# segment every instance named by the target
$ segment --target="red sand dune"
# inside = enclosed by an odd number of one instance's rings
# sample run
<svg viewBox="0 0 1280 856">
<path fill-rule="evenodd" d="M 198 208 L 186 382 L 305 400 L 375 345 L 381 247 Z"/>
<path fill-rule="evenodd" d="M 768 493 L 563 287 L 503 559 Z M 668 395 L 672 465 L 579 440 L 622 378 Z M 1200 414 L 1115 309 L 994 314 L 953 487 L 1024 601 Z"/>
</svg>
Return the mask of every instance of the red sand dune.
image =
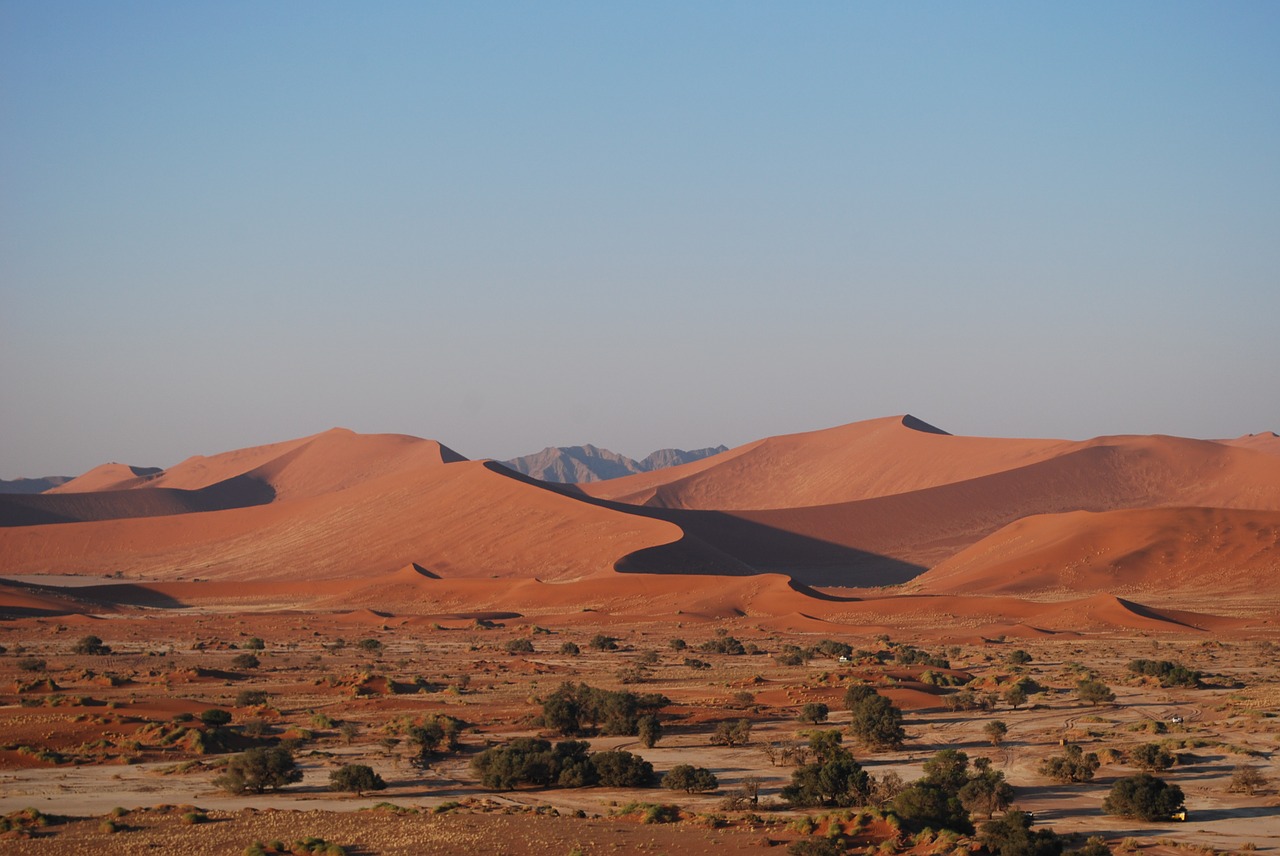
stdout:
<svg viewBox="0 0 1280 856">
<path fill-rule="evenodd" d="M 143 476 L 117 466 L 98 469 L 31 503 L 0 505 L 0 557 L 4 574 L 123 572 L 133 578 L 218 580 L 217 584 L 170 583 L 132 593 L 168 606 L 195 598 L 322 599 L 328 606 L 414 604 L 411 612 L 531 611 L 573 608 L 684 610 L 691 616 L 798 616 L 797 621 L 888 624 L 940 602 L 916 599 L 870 602 L 831 599 L 763 571 L 780 571 L 803 583 L 846 586 L 902 582 L 933 566 L 920 591 L 1018 592 L 1019 569 L 1040 568 L 1026 591 L 1063 591 L 1063 567 L 1083 574 L 1073 592 L 1202 589 L 1215 562 L 1234 556 L 1231 586 L 1274 592 L 1274 521 L 1280 513 L 1280 457 L 1246 445 L 1163 437 L 1109 437 L 1083 442 L 952 437 L 907 416 L 764 440 L 678 468 L 579 488 L 551 487 L 487 462 L 469 462 L 436 442 L 398 435 L 359 435 L 339 429 L 289 442 L 190 459 L 157 475 Z M 1055 612 L 1019 611 L 1018 600 L 984 598 L 984 603 L 940 610 L 966 625 L 1069 629 L 1069 620 Z M 1128 569 L 1138 589 L 1112 585 L 1111 564 Z M 1236 535 L 1217 541 L 1179 540 L 1183 531 L 1208 538 L 1224 526 Z M 1121 609 L 1114 621 L 1163 620 Z M 251 590 L 242 581 L 272 584 Z"/>
<path fill-rule="evenodd" d="M 1253 434 L 1247 434 L 1233 439 L 1216 441 L 1223 444 L 1257 451 L 1272 455 L 1280 456 L 1280 435 L 1269 431 Z"/>
<path fill-rule="evenodd" d="M 938 565 L 913 582 L 913 590 L 975 594 L 1050 594 L 1099 592 L 1130 593 L 1201 590 L 1207 596 L 1252 592 L 1262 583 L 1273 589 L 1280 578 L 1280 512 L 1209 508 L 1159 508 L 1090 513 L 1084 512 L 1033 516 L 1016 521 Z"/>
<path fill-rule="evenodd" d="M 624 502 L 671 508 L 729 510 L 791 508 L 833 504 L 897 494 L 973 478 L 1028 464 L 1065 451 L 1072 443 L 1055 440 L 1017 440 L 952 436 L 909 415 L 858 422 L 824 430 L 779 436 L 757 441 L 691 464 L 624 478 L 578 486 L 587 495 Z"/>
</svg>

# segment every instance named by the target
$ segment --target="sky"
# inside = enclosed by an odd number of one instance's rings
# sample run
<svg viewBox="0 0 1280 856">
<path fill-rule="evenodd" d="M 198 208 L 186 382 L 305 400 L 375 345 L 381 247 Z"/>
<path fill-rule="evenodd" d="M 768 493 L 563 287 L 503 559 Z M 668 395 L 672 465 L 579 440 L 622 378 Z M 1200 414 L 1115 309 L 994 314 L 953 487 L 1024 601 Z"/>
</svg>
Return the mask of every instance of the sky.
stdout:
<svg viewBox="0 0 1280 856">
<path fill-rule="evenodd" d="M 1212 438 L 1280 428 L 1280 3 L 1269 2 L 681 3 L 175 2 L 4 0 L 0 23 L 0 478 L 79 473 L 107 460 L 150 466 L 342 428 L 433 437 L 469 457 L 507 458 L 553 445 L 594 443 L 638 458 L 659 447 L 700 448 L 908 412 L 955 434 L 1080 438 L 1146 432 Z"/>
</svg>

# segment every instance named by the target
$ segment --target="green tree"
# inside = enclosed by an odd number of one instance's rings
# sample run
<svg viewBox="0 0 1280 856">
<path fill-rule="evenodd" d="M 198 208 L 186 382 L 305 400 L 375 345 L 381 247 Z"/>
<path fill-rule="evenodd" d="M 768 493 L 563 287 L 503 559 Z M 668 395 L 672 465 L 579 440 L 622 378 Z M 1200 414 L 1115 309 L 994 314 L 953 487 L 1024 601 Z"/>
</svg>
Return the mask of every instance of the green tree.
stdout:
<svg viewBox="0 0 1280 856">
<path fill-rule="evenodd" d="M 795 807 L 826 806 L 852 806 L 865 804 L 871 792 L 872 782 L 868 775 L 847 750 L 838 747 L 837 751 L 825 760 L 803 766 L 793 772 L 791 783 L 782 789 L 781 797 Z"/>
<path fill-rule="evenodd" d="M 683 790 L 688 793 L 708 792 L 717 790 L 719 786 L 717 777 L 706 768 L 685 764 L 680 764 L 672 768 L 661 780 L 661 787 L 673 790 Z"/>
<path fill-rule="evenodd" d="M 942 787 L 924 780 L 920 780 L 903 789 L 892 801 L 892 807 L 896 814 L 912 828 L 918 831 L 925 828 L 948 829 L 965 834 L 971 833 L 973 828 L 967 811 L 956 794 L 950 793 Z"/>
<path fill-rule="evenodd" d="M 1129 760 L 1140 769 L 1150 772 L 1167 770 L 1176 763 L 1176 757 L 1164 747 L 1155 743 L 1146 743 L 1135 746 L 1129 753 Z"/>
<path fill-rule="evenodd" d="M 829 709 L 826 704 L 818 702 L 811 702 L 805 704 L 802 708 L 798 718 L 800 722 L 814 724 L 825 722 L 828 718 L 829 714 Z"/>
<path fill-rule="evenodd" d="M 359 764 L 348 764 L 330 773 L 329 790 L 351 792 L 361 797 L 365 791 L 376 791 L 386 789 L 386 782 L 370 766 Z"/>
<path fill-rule="evenodd" d="M 978 835 L 980 841 L 989 852 L 998 856 L 1060 856 L 1065 844 L 1059 835 L 1048 829 L 1031 832 L 1032 816 L 1017 809 L 1006 813 L 1002 818 L 984 823 Z"/>
<path fill-rule="evenodd" d="M 1008 727 L 1002 720 L 991 720 L 984 726 L 983 731 L 993 746 L 1000 746 L 1008 732 Z"/>
<path fill-rule="evenodd" d="M 235 794 L 250 792 L 260 794 L 269 789 L 274 791 L 302 779 L 302 771 L 298 770 L 292 754 L 282 747 L 252 748 L 232 758 L 228 763 L 223 774 L 214 779 L 214 785 Z"/>
<path fill-rule="evenodd" d="M 1013 801 L 1014 789 L 1005 781 L 1003 773 L 991 769 L 987 764 L 964 783 L 956 793 L 963 807 L 972 814 L 983 814 L 989 820 L 996 811 L 1005 811 Z"/>
<path fill-rule="evenodd" d="M 937 752 L 923 764 L 924 781 L 938 786 L 948 793 L 958 793 L 961 787 L 968 781 L 969 761 L 966 753 L 953 749 L 945 749 Z"/>
<path fill-rule="evenodd" d="M 1075 691 L 1077 697 L 1082 701 L 1094 706 L 1103 703 L 1109 703 L 1115 701 L 1115 694 L 1105 683 L 1091 679 L 1083 679 L 1078 682 Z"/>
<path fill-rule="evenodd" d="M 653 785 L 655 777 L 652 765 L 640 757 L 624 750 L 613 750 L 595 753 L 589 758 L 596 771 L 600 784 L 609 787 L 623 787 L 634 788 L 649 787 Z"/>
<path fill-rule="evenodd" d="M 662 734 L 662 728 L 659 718 L 653 714 L 646 714 L 639 717 L 637 721 L 637 735 L 641 743 L 647 748 L 651 748 L 656 745 Z"/>
<path fill-rule="evenodd" d="M 1077 783 L 1090 781 L 1101 764 L 1096 753 L 1085 753 L 1078 745 L 1070 744 L 1066 746 L 1064 755 L 1047 757 L 1038 768 L 1041 773 L 1061 783 Z"/>
<path fill-rule="evenodd" d="M 866 746 L 876 749 L 888 749 L 900 747 L 905 739 L 905 732 L 902 726 L 902 714 L 887 698 L 875 693 L 856 702 L 851 708 L 850 733 Z"/>
<path fill-rule="evenodd" d="M 1171 819 L 1174 814 L 1184 811 L 1184 796 L 1181 789 L 1147 773 L 1143 773 L 1121 779 L 1114 783 L 1103 804 L 1103 811 L 1108 814 L 1151 822 Z"/>
<path fill-rule="evenodd" d="M 735 721 L 722 721 L 718 723 L 711 739 L 712 745 L 722 745 L 730 747 L 748 744 L 752 728 L 751 720 L 740 719 Z"/>
<path fill-rule="evenodd" d="M 1004 693 L 1004 699 L 1015 711 L 1023 704 L 1027 702 L 1028 697 L 1026 691 L 1021 683 L 1015 683 L 1006 689 Z"/>
</svg>

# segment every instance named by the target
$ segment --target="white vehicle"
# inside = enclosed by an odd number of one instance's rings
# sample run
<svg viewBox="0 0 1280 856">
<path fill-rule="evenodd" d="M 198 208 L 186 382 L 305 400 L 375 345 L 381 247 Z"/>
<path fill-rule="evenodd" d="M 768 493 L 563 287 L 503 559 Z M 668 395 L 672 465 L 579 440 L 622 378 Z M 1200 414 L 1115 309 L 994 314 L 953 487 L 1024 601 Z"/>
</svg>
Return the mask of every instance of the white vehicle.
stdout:
<svg viewBox="0 0 1280 856">
<path fill-rule="evenodd" d="M 1173 724 L 1182 724 L 1184 721 L 1183 717 L 1176 714 L 1169 718 L 1169 722 Z"/>
</svg>

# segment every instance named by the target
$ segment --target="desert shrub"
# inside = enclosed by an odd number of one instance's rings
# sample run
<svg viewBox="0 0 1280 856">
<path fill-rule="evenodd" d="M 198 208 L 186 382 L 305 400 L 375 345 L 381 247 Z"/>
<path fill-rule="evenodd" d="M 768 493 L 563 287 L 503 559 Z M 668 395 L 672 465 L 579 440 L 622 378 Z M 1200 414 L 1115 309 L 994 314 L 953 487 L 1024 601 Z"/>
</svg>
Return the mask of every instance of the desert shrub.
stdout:
<svg viewBox="0 0 1280 856">
<path fill-rule="evenodd" d="M 677 651 L 682 651 L 688 648 L 686 641 L 681 638 L 673 638 L 668 642 L 670 649 Z"/>
<path fill-rule="evenodd" d="M 278 790 L 287 785 L 301 780 L 302 772 L 298 770 L 292 754 L 287 750 L 280 747 L 266 748 L 252 748 L 234 757 L 227 763 L 224 773 L 214 780 L 215 785 L 234 794 L 249 792 L 261 794 L 268 789 Z"/>
<path fill-rule="evenodd" d="M 715 791 L 720 786 L 717 777 L 706 768 L 685 764 L 681 764 L 674 767 L 662 777 L 661 787 L 673 790 L 683 790 L 690 794 L 694 793 Z"/>
<path fill-rule="evenodd" d="M 696 658 L 686 657 L 682 664 L 696 670 L 711 669 L 711 664 L 705 661 Z"/>
<path fill-rule="evenodd" d="M 529 784 L 545 787 L 586 787 L 597 783 L 622 787 L 646 787 L 652 784 L 654 776 L 652 765 L 632 753 L 619 750 L 589 754 L 589 745 L 582 741 L 564 741 L 553 746 L 547 741 L 534 738 L 518 738 L 505 745 L 488 749 L 473 758 L 471 766 L 487 788 L 510 790 L 522 784 Z"/>
<path fill-rule="evenodd" d="M 943 700 L 948 710 L 955 711 L 982 710 L 990 711 L 996 707 L 996 697 L 990 693 L 979 693 L 969 689 L 965 689 L 946 695 Z"/>
<path fill-rule="evenodd" d="M 1234 768 L 1231 781 L 1228 786 L 1228 792 L 1242 792 L 1251 796 L 1257 791 L 1266 787 L 1269 783 L 1268 777 L 1257 767 L 1249 765 L 1238 765 Z"/>
<path fill-rule="evenodd" d="M 198 717 L 203 724 L 210 728 L 215 729 L 228 725 L 232 721 L 232 717 L 230 713 L 224 710 L 216 708 L 212 708 L 201 712 Z"/>
<path fill-rule="evenodd" d="M 1147 773 L 1143 773 L 1121 779 L 1114 783 L 1103 804 L 1103 811 L 1108 814 L 1151 822 L 1171 819 L 1174 814 L 1184 809 L 1183 794 L 1181 789 Z"/>
<path fill-rule="evenodd" d="M 1082 679 L 1077 684 L 1075 691 L 1076 696 L 1082 701 L 1094 706 L 1101 703 L 1109 703 L 1115 701 L 1115 694 L 1105 683 L 1091 679 Z"/>
<path fill-rule="evenodd" d="M 866 746 L 877 749 L 895 748 L 901 745 L 905 739 L 905 732 L 902 726 L 902 713 L 886 698 L 873 692 L 850 707 L 851 712 L 850 733 Z"/>
<path fill-rule="evenodd" d="M 808 652 L 793 644 L 788 644 L 783 646 L 779 653 L 775 655 L 774 659 L 779 665 L 788 666 L 804 666 L 809 660 Z"/>
<path fill-rule="evenodd" d="M 1047 757 L 1039 767 L 1039 772 L 1061 783 L 1077 783 L 1090 781 L 1101 764 L 1096 753 L 1086 753 L 1077 745 L 1071 744 L 1066 746 L 1064 755 Z"/>
<path fill-rule="evenodd" d="M 824 639 L 813 646 L 814 653 L 834 658 L 845 657 L 851 657 L 853 650 L 849 644 L 835 640 Z"/>
<path fill-rule="evenodd" d="M 993 746 L 1000 746 L 1008 732 L 1008 727 L 1002 720 L 992 720 L 985 724 L 983 728 L 983 732 Z"/>
<path fill-rule="evenodd" d="M 38 672 L 47 670 L 47 663 L 45 659 L 34 657 L 25 657 L 17 661 L 17 668 L 22 671 L 29 672 Z"/>
<path fill-rule="evenodd" d="M 998 856 L 1058 856 L 1062 853 L 1065 841 L 1050 829 L 1031 831 L 1032 817 L 1025 812 L 1014 810 L 1006 813 L 1002 818 L 984 823 L 978 835 L 979 840 L 989 852 Z"/>
<path fill-rule="evenodd" d="M 1024 650 L 1020 649 L 1016 649 L 1008 654 L 1005 659 L 1010 665 L 1025 665 L 1032 662 L 1032 658 L 1030 654 Z"/>
<path fill-rule="evenodd" d="M 922 665 L 937 668 L 950 669 L 950 662 L 944 657 L 932 655 L 927 652 L 909 645 L 901 645 L 894 650 L 893 655 L 894 661 L 902 665 Z"/>
<path fill-rule="evenodd" d="M 731 655 L 742 655 L 746 653 L 746 649 L 740 641 L 733 636 L 725 635 L 715 637 L 698 646 L 698 650 L 707 653 L 715 653 Z"/>
<path fill-rule="evenodd" d="M 577 656 L 581 653 L 579 646 L 575 643 L 571 641 L 565 641 L 560 648 L 560 653 L 564 655 Z"/>
<path fill-rule="evenodd" d="M 87 635 L 76 642 L 73 648 L 73 653 L 84 655 L 105 655 L 111 653 L 111 648 L 103 644 L 103 640 L 95 635 Z"/>
<path fill-rule="evenodd" d="M 525 638 L 516 638 L 507 641 L 502 648 L 508 653 L 533 653 L 535 649 L 531 641 Z"/>
<path fill-rule="evenodd" d="M 244 648 L 250 650 L 265 650 L 265 643 L 263 639 L 259 637 L 250 637 L 243 645 Z"/>
<path fill-rule="evenodd" d="M 1145 771 L 1160 771 L 1168 769 L 1176 763 L 1176 757 L 1163 746 L 1156 743 L 1145 743 L 1133 747 L 1129 753 L 1129 758 L 1133 765 Z"/>
<path fill-rule="evenodd" d="M 647 748 L 653 748 L 661 737 L 662 729 L 659 718 L 653 714 L 646 714 L 639 717 L 637 721 L 637 735 L 641 743 Z"/>
<path fill-rule="evenodd" d="M 611 651 L 619 649 L 618 639 L 601 633 L 596 633 L 588 643 L 588 647 L 597 651 Z"/>
<path fill-rule="evenodd" d="M 1073 850 L 1069 851 L 1070 856 L 1111 856 L 1111 851 L 1102 837 L 1098 836 L 1090 836 L 1082 846 Z"/>
<path fill-rule="evenodd" d="M 576 736 L 598 729 L 601 734 L 637 735 L 641 715 L 652 714 L 669 703 L 669 699 L 659 694 L 638 694 L 627 691 L 614 691 L 597 689 L 584 684 L 566 682 L 543 702 L 542 719 L 545 726 L 565 736 Z"/>
<path fill-rule="evenodd" d="M 714 745 L 722 745 L 730 747 L 748 744 L 752 727 L 751 721 L 746 719 L 740 719 L 731 721 L 727 720 L 718 722 L 710 742 Z"/>
<path fill-rule="evenodd" d="M 381 652 L 384 646 L 382 642 L 374 638 L 365 638 L 360 640 L 356 643 L 356 647 L 365 652 L 373 654 Z"/>
<path fill-rule="evenodd" d="M 798 719 L 802 723 L 817 724 L 827 721 L 829 714 L 829 709 L 827 705 L 823 703 L 815 703 L 811 702 L 804 705 L 801 710 Z"/>
<path fill-rule="evenodd" d="M 364 792 L 382 790 L 386 788 L 385 780 L 368 765 L 358 764 L 348 764 L 330 773 L 330 790 L 350 792 L 362 797 Z"/>
<path fill-rule="evenodd" d="M 844 846 L 837 841 L 824 838 L 802 838 L 793 842 L 788 846 L 787 853 L 791 856 L 842 856 L 846 851 Z"/>
<path fill-rule="evenodd" d="M 260 665 L 260 661 L 258 657 L 252 654 L 244 653 L 233 657 L 230 662 L 231 667 L 237 669 L 255 669 Z"/>
<path fill-rule="evenodd" d="M 1139 675 L 1156 677 L 1164 687 L 1178 686 L 1195 687 L 1199 686 L 1201 678 L 1201 673 L 1176 662 L 1168 661 L 1156 661 L 1144 659 L 1135 659 L 1129 663 L 1128 667 L 1131 672 Z"/>
<path fill-rule="evenodd" d="M 268 695 L 265 691 L 259 690 L 246 689 L 240 691 L 237 695 L 235 703 L 237 707 L 253 707 L 265 705 L 268 700 Z"/>
<path fill-rule="evenodd" d="M 642 652 L 641 653 L 638 659 L 639 663 L 646 665 L 654 665 L 660 663 L 660 656 L 656 650 L 649 649 Z"/>
</svg>

